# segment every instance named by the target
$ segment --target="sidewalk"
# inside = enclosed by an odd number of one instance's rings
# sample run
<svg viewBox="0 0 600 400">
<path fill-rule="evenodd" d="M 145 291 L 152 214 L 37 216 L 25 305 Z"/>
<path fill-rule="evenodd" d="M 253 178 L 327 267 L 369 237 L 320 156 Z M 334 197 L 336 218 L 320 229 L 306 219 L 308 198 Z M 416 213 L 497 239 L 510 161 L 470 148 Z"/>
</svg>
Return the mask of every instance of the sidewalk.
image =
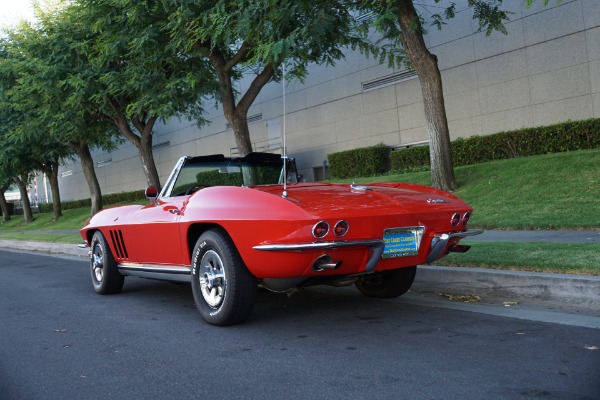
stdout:
<svg viewBox="0 0 600 400">
<path fill-rule="evenodd" d="M 485 230 L 482 235 L 475 236 L 464 239 L 465 241 L 482 242 L 540 242 L 563 243 L 593 243 L 600 244 L 600 231 L 596 230 L 526 230 L 522 231 L 508 230 Z"/>
<path fill-rule="evenodd" d="M 89 248 L 79 248 L 76 243 L 71 244 L 67 243 L 59 243 L 28 241 L 16 240 L 0 239 L 0 249 L 6 250 L 29 251 L 51 254 L 58 254 L 82 257 L 87 257 Z"/>
<path fill-rule="evenodd" d="M 413 289 L 417 291 L 443 293 L 470 294 L 497 298 L 501 297 L 515 301 L 527 301 L 551 303 L 561 306 L 566 305 L 584 308 L 600 314 L 600 277 L 560 274 L 536 273 L 519 271 L 491 270 L 472 268 L 429 266 L 419 266 Z M 492 242 L 496 241 L 515 242 L 555 242 L 600 243 L 600 231 L 486 231 L 484 234 L 468 238 L 468 241 L 483 241 Z M 78 248 L 76 243 L 71 244 L 21 241 L 0 239 L 0 249 L 23 251 L 30 251 L 75 256 L 87 261 L 88 248 Z M 38 233 L 59 233 L 58 231 L 34 231 Z M 60 233 L 77 233 L 77 231 L 62 230 Z"/>
</svg>

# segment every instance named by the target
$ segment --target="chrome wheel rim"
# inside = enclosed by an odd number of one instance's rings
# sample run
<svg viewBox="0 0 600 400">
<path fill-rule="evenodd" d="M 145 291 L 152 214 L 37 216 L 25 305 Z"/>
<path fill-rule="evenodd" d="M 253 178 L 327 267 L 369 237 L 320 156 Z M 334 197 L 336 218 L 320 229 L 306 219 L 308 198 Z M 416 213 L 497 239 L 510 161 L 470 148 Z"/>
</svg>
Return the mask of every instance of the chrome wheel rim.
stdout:
<svg viewBox="0 0 600 400">
<path fill-rule="evenodd" d="M 199 282 L 203 298 L 210 307 L 215 309 L 221 306 L 225 297 L 226 289 L 226 278 L 222 260 L 218 254 L 213 250 L 208 250 L 203 256 L 200 263 L 199 274 Z"/>
<path fill-rule="evenodd" d="M 98 243 L 94 248 L 92 255 L 91 264 L 93 276 L 94 276 L 97 282 L 101 283 L 103 278 L 103 254 L 101 246 Z"/>
</svg>

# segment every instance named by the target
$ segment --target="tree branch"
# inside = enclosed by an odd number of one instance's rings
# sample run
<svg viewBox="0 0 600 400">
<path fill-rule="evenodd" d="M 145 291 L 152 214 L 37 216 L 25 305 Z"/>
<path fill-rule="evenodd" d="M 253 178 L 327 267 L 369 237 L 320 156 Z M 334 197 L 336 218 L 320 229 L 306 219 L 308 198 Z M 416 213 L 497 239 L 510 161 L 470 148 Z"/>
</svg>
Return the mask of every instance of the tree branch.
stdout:
<svg viewBox="0 0 600 400">
<path fill-rule="evenodd" d="M 250 46 L 248 42 L 244 41 L 242 45 L 235 55 L 226 63 L 224 67 L 227 71 L 231 71 L 232 70 L 234 66 L 241 62 L 246 55 L 247 55 L 249 50 L 250 50 Z"/>
<path fill-rule="evenodd" d="M 136 135 L 130 127 L 126 117 L 121 108 L 114 98 L 107 96 L 107 100 L 109 104 L 115 113 L 113 117 L 108 116 L 111 120 L 117 127 L 120 131 L 126 138 L 128 140 L 137 147 L 139 148 L 140 142 L 140 137 Z"/>
<path fill-rule="evenodd" d="M 237 104 L 237 108 L 236 112 L 247 113 L 249 108 L 260 92 L 260 91 L 270 80 L 273 76 L 275 71 L 275 67 L 271 61 L 269 64 L 267 64 L 251 83 L 248 89 Z"/>
</svg>

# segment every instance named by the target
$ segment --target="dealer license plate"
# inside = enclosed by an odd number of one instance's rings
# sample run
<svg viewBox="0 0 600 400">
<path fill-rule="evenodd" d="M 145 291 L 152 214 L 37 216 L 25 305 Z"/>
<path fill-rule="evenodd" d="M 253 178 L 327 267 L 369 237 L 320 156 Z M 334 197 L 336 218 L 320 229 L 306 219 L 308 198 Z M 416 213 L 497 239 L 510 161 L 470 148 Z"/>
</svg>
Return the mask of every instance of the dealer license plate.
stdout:
<svg viewBox="0 0 600 400">
<path fill-rule="evenodd" d="M 385 244 L 384 251 L 381 258 L 391 258 L 413 256 L 418 255 L 418 252 L 424 228 L 420 227 L 416 227 L 414 228 L 394 228 L 386 229 L 383 234 L 383 240 Z"/>
</svg>

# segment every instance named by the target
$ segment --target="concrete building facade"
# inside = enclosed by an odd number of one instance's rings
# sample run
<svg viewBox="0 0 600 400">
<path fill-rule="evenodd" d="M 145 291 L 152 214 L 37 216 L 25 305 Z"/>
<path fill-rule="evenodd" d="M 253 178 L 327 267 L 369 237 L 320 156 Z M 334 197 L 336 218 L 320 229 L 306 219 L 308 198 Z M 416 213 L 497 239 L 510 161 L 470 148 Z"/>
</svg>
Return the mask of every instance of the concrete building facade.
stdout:
<svg viewBox="0 0 600 400">
<path fill-rule="evenodd" d="M 518 128 L 545 125 L 564 121 L 600 117 L 600 0 L 564 0 L 558 5 L 523 7 L 523 0 L 505 0 L 505 7 L 512 13 L 506 26 L 508 34 L 494 33 L 489 37 L 478 31 L 478 21 L 474 20 L 466 0 L 453 0 L 457 5 L 456 18 L 439 30 L 431 26 L 426 36 L 427 47 L 437 56 L 443 79 L 446 109 L 452 138 L 482 135 Z M 383 143 L 390 146 L 401 147 L 426 142 L 427 134 L 419 78 L 409 70 L 393 69 L 359 53 L 348 51 L 335 67 L 311 66 L 306 80 L 302 83 L 295 81 L 285 84 L 285 117 L 283 111 L 283 83 L 270 83 L 265 87 L 248 113 L 254 151 L 274 151 L 282 148 L 282 133 L 285 127 L 287 152 L 296 159 L 299 169 L 307 180 L 321 180 L 328 153 Z M 194 122 L 174 120 L 156 126 L 154 138 L 155 157 L 161 180 L 165 180 L 178 158 L 185 155 L 236 154 L 234 135 L 219 108 L 207 103 L 209 125 L 198 128 Z M 104 194 L 143 189 L 145 180 L 136 148 L 127 143 L 111 153 L 95 152 L 96 171 Z M 80 166 L 77 161 L 62 168 L 60 180 L 62 200 L 71 200 L 90 197 Z M 239 90 L 243 91 L 250 80 L 240 82 Z"/>
</svg>

